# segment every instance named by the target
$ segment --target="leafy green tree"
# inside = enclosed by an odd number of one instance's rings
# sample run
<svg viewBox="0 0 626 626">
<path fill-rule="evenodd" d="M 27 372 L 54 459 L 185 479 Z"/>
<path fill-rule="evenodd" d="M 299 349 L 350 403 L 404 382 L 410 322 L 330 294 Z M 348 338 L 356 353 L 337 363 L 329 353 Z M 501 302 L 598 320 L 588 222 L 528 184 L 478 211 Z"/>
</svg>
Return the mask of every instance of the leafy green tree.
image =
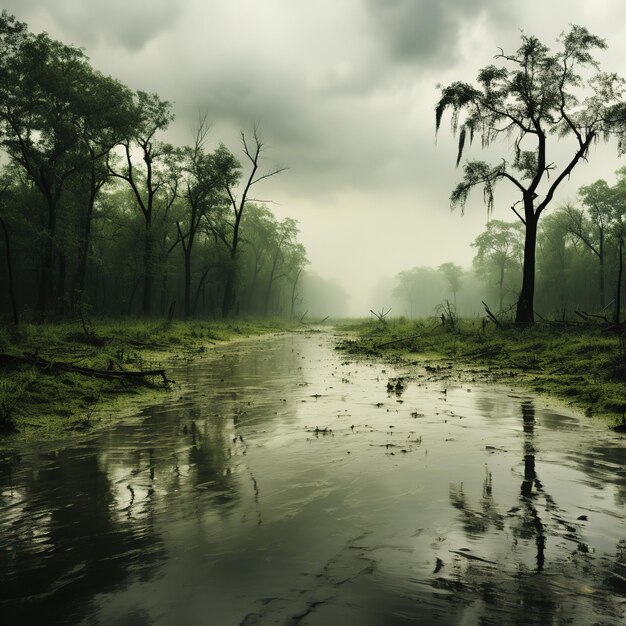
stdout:
<svg viewBox="0 0 626 626">
<path fill-rule="evenodd" d="M 601 73 L 592 54 L 593 50 L 606 48 L 606 43 L 583 27 L 574 25 L 559 38 L 560 50 L 553 52 L 535 37 L 522 34 L 520 48 L 512 54 L 500 53 L 497 57 L 503 66 L 489 65 L 478 72 L 478 86 L 457 81 L 442 89 L 436 108 L 436 127 L 438 131 L 445 110 L 452 110 L 452 130 L 458 137 L 457 166 L 461 160 L 468 138 L 470 143 L 478 132 L 484 149 L 503 136 L 510 138 L 511 158 L 492 165 L 483 161 L 469 160 L 464 166 L 464 177 L 451 194 L 451 208 L 464 207 L 470 191 L 475 187 L 482 187 L 488 212 L 493 210 L 495 187 L 502 179 L 512 184 L 520 195 L 521 213 L 514 204 L 513 210 L 525 226 L 523 278 L 517 305 L 516 322 L 522 326 L 534 322 L 535 258 L 538 220 L 551 201 L 557 189 L 581 160 L 587 157 L 591 144 L 599 139 L 616 135 L 620 152 L 625 146 L 626 105 L 622 100 L 623 80 L 614 74 Z M 557 139 L 572 138 L 573 151 L 560 169 L 548 159 L 548 144 L 551 137 Z M 584 87 L 587 96 L 581 99 Z M 585 81 L 581 71 L 587 72 Z"/>
<path fill-rule="evenodd" d="M 441 272 L 429 267 L 417 267 L 400 272 L 395 278 L 395 285 L 392 292 L 393 299 L 401 306 L 397 307 L 411 317 L 428 316 L 432 314 L 436 306 L 440 304 L 446 293 L 446 281 Z"/>
<path fill-rule="evenodd" d="M 616 290 L 614 314 L 614 321 L 617 327 L 621 326 L 622 289 L 624 257 L 624 251 L 626 244 L 626 167 L 622 167 L 617 171 L 618 179 L 616 184 L 613 188 L 614 196 L 613 209 L 611 215 L 610 232 L 617 242 L 618 260 L 618 269 L 616 283 Z"/>
<path fill-rule="evenodd" d="M 40 279 L 35 311 L 42 316 L 49 310 L 54 292 L 54 265 L 57 248 L 57 231 L 62 194 L 68 180 L 92 161 L 102 157 L 119 139 L 115 131 L 104 133 L 103 129 L 114 129 L 120 120 L 120 110 L 128 101 L 128 91 L 121 84 L 94 71 L 82 51 L 52 39 L 45 33 L 35 35 L 28 32 L 26 26 L 4 12 L 0 16 L 0 140 L 11 161 L 23 168 L 45 200 L 46 208 L 45 235 L 42 246 Z M 102 140 L 96 145 L 89 140 L 98 134 Z"/>
<path fill-rule="evenodd" d="M 544 315 L 549 313 L 559 317 L 565 315 L 568 306 L 578 306 L 581 298 L 572 299 L 575 295 L 578 275 L 575 270 L 576 262 L 581 257 L 581 246 L 576 246 L 576 241 L 569 229 L 569 220 L 567 214 L 561 210 L 556 210 L 543 218 L 538 230 L 537 245 L 538 291 L 536 300 L 544 311 Z"/>
<path fill-rule="evenodd" d="M 216 223 L 216 218 L 222 217 L 228 201 L 224 191 L 223 173 L 216 163 L 217 158 L 223 159 L 224 146 L 218 148 L 219 154 L 207 153 L 204 146 L 209 128 L 205 117 L 200 120 L 195 136 L 194 146 L 182 149 L 184 168 L 181 194 L 184 202 L 185 211 L 181 220 L 176 221 L 178 237 L 183 253 L 184 265 L 184 315 L 189 318 L 192 313 L 192 252 L 203 221 L 208 219 L 212 223 Z"/>
<path fill-rule="evenodd" d="M 92 101 L 89 114 L 81 128 L 82 140 L 88 155 L 86 162 L 77 173 L 77 186 L 80 193 L 82 209 L 79 216 L 77 233 L 78 241 L 77 259 L 72 289 L 72 302 L 74 306 L 82 302 L 92 235 L 92 226 L 97 199 L 105 184 L 110 181 L 110 173 L 107 166 L 107 157 L 120 140 L 132 133 L 138 121 L 137 111 L 133 104 L 133 96 L 130 90 L 110 77 L 101 76 L 89 86 L 88 96 Z M 101 103 L 107 103 L 106 109 L 102 108 Z"/>
<path fill-rule="evenodd" d="M 270 300 L 274 284 L 281 279 L 286 278 L 289 274 L 290 265 L 295 264 L 295 257 L 306 257 L 303 246 L 297 242 L 297 237 L 298 233 L 297 222 L 291 218 L 286 218 L 278 224 L 271 242 L 269 273 L 265 291 L 263 309 L 265 315 L 270 314 Z M 300 261 L 296 262 L 299 266 Z"/>
<path fill-rule="evenodd" d="M 247 299 L 246 307 L 247 313 L 255 314 L 262 310 L 257 301 L 257 293 L 259 284 L 271 259 L 272 247 L 271 243 L 277 230 L 278 224 L 277 220 L 273 214 L 267 207 L 254 203 L 249 203 L 244 217 L 242 221 L 243 242 L 244 262 L 245 266 Z"/>
<path fill-rule="evenodd" d="M 598 180 L 591 184 L 580 188 L 578 192 L 585 211 L 568 204 L 564 208 L 569 219 L 569 231 L 582 242 L 598 259 L 599 267 L 599 276 L 598 280 L 600 305 L 603 310 L 605 306 L 606 276 L 606 245 L 607 233 L 612 216 L 614 212 L 615 192 L 605 180 Z"/>
<path fill-rule="evenodd" d="M 300 243 L 295 242 L 290 248 L 286 263 L 286 275 L 287 279 L 290 283 L 290 317 L 294 318 L 296 314 L 296 306 L 301 297 L 298 292 L 300 285 L 300 280 L 305 269 L 309 262 L 304 245 Z"/>
<path fill-rule="evenodd" d="M 166 129 L 174 117 L 169 102 L 161 100 L 157 94 L 138 91 L 134 97 L 134 104 L 138 122 L 133 129 L 120 143 L 123 153 L 121 160 L 110 159 L 108 165 L 110 175 L 125 181 L 131 187 L 137 208 L 144 220 L 143 265 L 143 290 L 142 313 L 146 316 L 152 315 L 155 254 L 154 255 L 155 236 L 154 227 L 156 208 L 160 199 L 163 205 L 163 211 L 167 213 L 176 199 L 179 179 L 180 153 L 171 145 L 158 140 L 158 134 Z"/>
<path fill-rule="evenodd" d="M 457 298 L 457 294 L 461 287 L 461 280 L 463 276 L 463 270 L 461 266 L 451 262 L 447 262 L 439 266 L 439 270 L 445 277 L 448 283 L 449 289 L 452 293 L 455 307 L 456 309 Z"/>
<path fill-rule="evenodd" d="M 474 266 L 478 275 L 489 283 L 493 281 L 495 276 L 495 282 L 498 286 L 499 310 L 503 310 L 504 298 L 510 289 L 506 285 L 506 279 L 509 273 L 520 266 L 523 248 L 523 229 L 521 224 L 506 222 L 499 220 L 489 220 L 485 231 L 476 237 L 472 245 L 477 251 L 474 261 Z"/>
</svg>

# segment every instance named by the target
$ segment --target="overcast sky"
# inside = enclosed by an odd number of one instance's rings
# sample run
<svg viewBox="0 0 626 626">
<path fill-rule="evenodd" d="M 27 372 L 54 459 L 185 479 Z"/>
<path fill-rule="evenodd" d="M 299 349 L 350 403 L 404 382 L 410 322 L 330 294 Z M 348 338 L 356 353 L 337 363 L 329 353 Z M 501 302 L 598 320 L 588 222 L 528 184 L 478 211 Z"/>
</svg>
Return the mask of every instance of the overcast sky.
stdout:
<svg viewBox="0 0 626 626">
<path fill-rule="evenodd" d="M 258 189 L 258 196 L 275 202 L 270 206 L 279 217 L 290 216 L 298 220 L 313 272 L 337 279 L 352 296 L 352 313 L 366 314 L 369 308 L 385 305 L 370 300 L 371 287 L 382 278 L 412 267 L 454 261 L 469 268 L 473 254 L 470 243 L 484 228 L 487 217 L 479 193 L 469 201 L 465 215 L 450 213 L 448 197 L 460 174 L 454 167 L 455 145 L 445 122 L 435 144 L 434 106 L 438 96 L 437 84 L 456 80 L 473 81 L 479 68 L 491 62 L 499 47 L 512 52 L 518 47 L 520 29 L 551 45 L 570 23 L 581 24 L 608 41 L 609 49 L 598 56 L 603 68 L 626 76 L 626 3 L 613 0 L 355 0 L 4 0 L 3 6 L 36 32 L 44 30 L 54 37 L 84 48 L 96 68 L 121 80 L 131 88 L 152 91 L 175 103 L 177 118 L 167 138 L 176 143 L 189 143 L 197 108 L 207 109 L 214 142 L 224 141 L 233 151 L 239 150 L 238 131 L 258 123 L 267 144 L 267 166 L 287 165 L 290 169 Z M 574 198 L 578 187 L 603 176 L 612 182 L 614 170 L 626 162 L 617 158 L 615 146 L 599 145 L 562 188 L 554 204 Z M 495 218 L 511 220 L 511 196 L 504 187 L 496 198 Z M 567 155 L 571 149 L 563 144 L 556 153 Z M 470 155 L 480 157 L 476 147 Z"/>
</svg>

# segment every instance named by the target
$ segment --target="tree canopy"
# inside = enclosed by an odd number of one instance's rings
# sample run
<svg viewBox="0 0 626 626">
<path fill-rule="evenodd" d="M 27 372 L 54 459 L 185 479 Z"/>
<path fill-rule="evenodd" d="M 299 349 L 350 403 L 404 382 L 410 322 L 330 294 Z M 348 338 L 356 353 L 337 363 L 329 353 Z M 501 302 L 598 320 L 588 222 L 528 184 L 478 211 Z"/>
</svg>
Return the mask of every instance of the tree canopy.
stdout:
<svg viewBox="0 0 626 626">
<path fill-rule="evenodd" d="M 503 179 L 513 185 L 522 197 L 511 208 L 526 227 L 523 283 L 518 302 L 517 323 L 525 324 L 533 322 L 536 234 L 539 217 L 552 200 L 557 189 L 580 161 L 588 156 L 589 148 L 596 141 L 616 137 L 619 153 L 623 152 L 626 145 L 626 105 L 623 100 L 624 80 L 613 73 L 601 72 L 593 53 L 606 48 L 606 42 L 583 27 L 574 25 L 559 37 L 559 49 L 554 51 L 533 36 L 522 33 L 520 48 L 510 55 L 501 50 L 496 57 L 500 65 L 491 64 L 478 71 L 477 85 L 458 81 L 442 88 L 435 112 L 436 129 L 439 130 L 444 113 L 450 111 L 453 134 L 458 135 L 457 166 L 476 136 L 480 136 L 482 148 L 488 148 L 501 138 L 507 138 L 506 156 L 494 164 L 471 159 L 463 167 L 463 179 L 451 193 L 451 207 L 464 209 L 470 190 L 481 187 L 488 212 L 493 211 L 495 186 Z M 570 156 L 560 166 L 549 160 L 548 143 L 551 138 L 572 140 Z"/>
</svg>

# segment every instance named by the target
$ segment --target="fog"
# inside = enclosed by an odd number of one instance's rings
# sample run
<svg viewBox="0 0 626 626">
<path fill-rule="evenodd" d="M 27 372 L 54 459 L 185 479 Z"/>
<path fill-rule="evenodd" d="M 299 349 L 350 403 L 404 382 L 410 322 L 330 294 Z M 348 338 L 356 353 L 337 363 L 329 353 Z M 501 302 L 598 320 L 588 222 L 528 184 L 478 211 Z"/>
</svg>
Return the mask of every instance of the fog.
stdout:
<svg viewBox="0 0 626 626">
<path fill-rule="evenodd" d="M 464 216 L 449 211 L 449 195 L 461 173 L 453 167 L 457 148 L 445 122 L 436 141 L 434 129 L 434 105 L 438 96 L 437 83 L 474 79 L 479 68 L 491 62 L 498 49 L 516 50 L 520 29 L 552 43 L 570 23 L 580 23 L 607 40 L 609 48 L 597 56 L 603 69 L 626 76 L 626 7 L 616 0 L 591 2 L 559 0 L 547 3 L 486 0 L 392 0 L 321 0 L 312 4 L 287 0 L 136 1 L 6 0 L 3 6 L 35 32 L 46 30 L 51 36 L 84 48 L 94 67 L 123 81 L 131 88 L 152 91 L 175 103 L 176 119 L 166 138 L 177 144 L 189 143 L 198 110 L 206 111 L 212 126 L 210 138 L 238 151 L 239 131 L 258 124 L 266 142 L 268 163 L 290 168 L 258 188 L 258 199 L 265 200 L 279 219 L 290 217 L 297 220 L 313 274 L 340 284 L 348 295 L 346 314 L 361 315 L 385 304 L 377 294 L 401 271 L 423 266 L 436 267 L 448 260 L 469 268 L 475 251 L 469 245 L 485 226 L 487 215 L 480 192 L 470 197 Z M 621 165 L 613 145 L 599 144 L 561 187 L 553 206 L 574 196 L 578 187 L 603 176 L 612 183 L 614 170 Z M 513 195 L 503 184 L 496 198 L 495 218 L 509 220 Z M 562 145 L 558 151 L 569 155 L 572 146 Z"/>
</svg>

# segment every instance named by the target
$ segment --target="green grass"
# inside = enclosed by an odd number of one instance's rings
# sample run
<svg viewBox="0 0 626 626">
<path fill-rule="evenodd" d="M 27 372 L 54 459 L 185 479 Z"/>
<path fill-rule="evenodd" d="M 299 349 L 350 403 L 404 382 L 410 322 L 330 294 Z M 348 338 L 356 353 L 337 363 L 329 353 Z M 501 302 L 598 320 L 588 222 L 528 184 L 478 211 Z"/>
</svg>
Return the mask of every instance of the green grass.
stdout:
<svg viewBox="0 0 626 626">
<path fill-rule="evenodd" d="M 172 322 L 167 324 L 161 321 L 123 320 L 99 320 L 89 324 L 86 334 L 81 323 L 60 323 L 37 325 L 25 324 L 17 329 L 7 328 L 0 329 L 0 352 L 14 354 L 34 353 L 45 359 L 100 369 L 119 368 L 131 370 L 161 368 L 177 360 L 190 360 L 199 358 L 218 342 L 291 329 L 295 324 L 281 320 L 257 320 Z M 134 382 L 100 379 L 67 372 L 45 372 L 28 364 L 17 366 L 0 365 L 0 448 L 10 445 L 14 438 L 40 440 L 59 436 L 64 433 L 81 431 L 108 422 L 137 409 L 140 405 L 157 399 L 170 390 L 157 379 Z"/>
<path fill-rule="evenodd" d="M 441 325 L 440 319 L 420 320 L 408 320 L 399 318 L 384 323 L 360 320 L 341 326 L 355 339 L 344 339 L 339 347 L 351 353 L 425 361 L 448 360 L 460 368 L 471 369 L 478 375 L 521 385 L 541 393 L 548 393 L 569 401 L 589 413 L 606 418 L 612 423 L 621 422 L 626 409 L 626 352 L 623 339 L 614 333 L 608 333 L 597 327 L 565 326 L 542 324 L 526 329 L 514 327 L 499 329 L 490 324 L 484 327 L 481 320 L 462 320 L 453 327 Z M 412 339 L 391 344 L 389 342 L 415 335 Z"/>
</svg>

